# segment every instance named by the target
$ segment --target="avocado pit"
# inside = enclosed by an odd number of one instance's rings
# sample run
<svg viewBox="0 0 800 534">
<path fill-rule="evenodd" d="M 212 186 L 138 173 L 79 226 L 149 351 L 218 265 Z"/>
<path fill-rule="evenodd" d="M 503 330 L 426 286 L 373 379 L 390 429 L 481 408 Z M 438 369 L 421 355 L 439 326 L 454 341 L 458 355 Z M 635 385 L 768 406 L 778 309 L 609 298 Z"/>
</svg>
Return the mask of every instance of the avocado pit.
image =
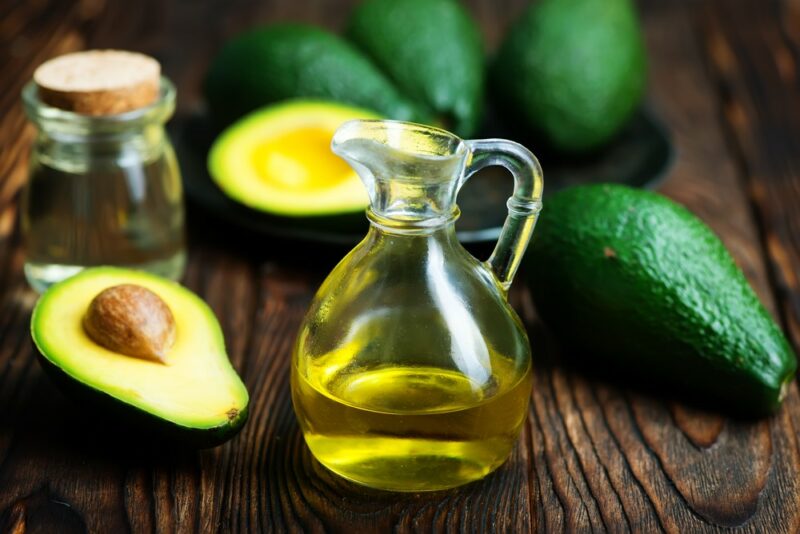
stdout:
<svg viewBox="0 0 800 534">
<path fill-rule="evenodd" d="M 128 356 L 162 363 L 166 363 L 166 353 L 175 341 L 175 321 L 171 311 L 165 302 L 155 293 L 141 286 L 133 284 L 120 284 L 101 291 L 91 302 L 82 322 L 85 332 L 95 343 L 115 352 Z"/>
</svg>

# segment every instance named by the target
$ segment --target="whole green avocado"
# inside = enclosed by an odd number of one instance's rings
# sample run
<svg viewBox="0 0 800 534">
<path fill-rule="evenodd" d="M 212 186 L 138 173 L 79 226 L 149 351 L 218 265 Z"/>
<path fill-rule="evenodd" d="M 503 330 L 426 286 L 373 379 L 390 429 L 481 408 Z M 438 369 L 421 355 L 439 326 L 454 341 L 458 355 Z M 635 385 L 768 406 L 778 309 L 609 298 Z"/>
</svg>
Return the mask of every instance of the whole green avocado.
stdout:
<svg viewBox="0 0 800 534">
<path fill-rule="evenodd" d="M 721 241 L 705 224 L 683 207 L 657 194 L 618 185 L 590 185 L 566 189 L 549 199 L 537 225 L 527 263 L 533 297 L 543 321 L 578 355 L 595 363 L 705 399 L 744 415 L 760 415 L 774 411 L 780 404 L 797 368 L 796 358 L 785 337 L 761 303 Z"/>
<path fill-rule="evenodd" d="M 491 69 L 491 87 L 501 108 L 511 117 L 521 116 L 526 126 L 542 135 L 553 147 L 564 152 L 584 152 L 596 149 L 611 139 L 627 121 L 641 101 L 646 84 L 646 54 L 637 17 L 630 0 L 542 0 L 531 5 L 509 31 L 496 56 Z"/>
<path fill-rule="evenodd" d="M 470 137 L 475 133 L 482 119 L 484 94 L 484 53 L 480 32 L 469 14 L 458 2 L 451 0 L 366 0 L 355 9 L 351 17 L 347 35 L 358 46 L 384 71 L 402 92 L 414 101 L 422 103 L 434 112 L 436 121 L 464 137 Z"/>
<path fill-rule="evenodd" d="M 294 98 L 308 98 L 330 100 L 370 109 L 391 119 L 424 121 L 428 118 L 420 108 L 404 97 L 375 65 L 351 44 L 335 35 L 315 27 L 297 24 L 281 24 L 247 31 L 228 41 L 212 62 L 205 83 L 205 95 L 213 118 L 218 126 L 225 126 L 248 112 L 274 102 Z"/>
</svg>

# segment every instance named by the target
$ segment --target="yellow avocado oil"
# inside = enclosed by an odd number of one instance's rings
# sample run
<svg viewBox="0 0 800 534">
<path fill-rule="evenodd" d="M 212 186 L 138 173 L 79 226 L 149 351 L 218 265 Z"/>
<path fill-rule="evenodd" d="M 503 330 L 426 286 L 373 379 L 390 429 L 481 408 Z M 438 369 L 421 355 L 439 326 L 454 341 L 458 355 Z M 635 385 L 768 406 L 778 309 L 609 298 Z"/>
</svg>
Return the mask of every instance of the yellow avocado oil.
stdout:
<svg viewBox="0 0 800 534">
<path fill-rule="evenodd" d="M 532 376 L 530 366 L 522 373 L 510 360 L 498 356 L 493 359 L 493 387 L 480 386 L 458 371 L 427 367 L 385 366 L 353 374 L 344 369 L 334 373 L 316 372 L 312 380 L 293 370 L 293 401 L 307 444 L 316 458 L 329 469 L 353 482 L 394 491 L 413 491 L 445 489 L 479 479 L 500 466 L 511 453 L 527 411 Z"/>
</svg>

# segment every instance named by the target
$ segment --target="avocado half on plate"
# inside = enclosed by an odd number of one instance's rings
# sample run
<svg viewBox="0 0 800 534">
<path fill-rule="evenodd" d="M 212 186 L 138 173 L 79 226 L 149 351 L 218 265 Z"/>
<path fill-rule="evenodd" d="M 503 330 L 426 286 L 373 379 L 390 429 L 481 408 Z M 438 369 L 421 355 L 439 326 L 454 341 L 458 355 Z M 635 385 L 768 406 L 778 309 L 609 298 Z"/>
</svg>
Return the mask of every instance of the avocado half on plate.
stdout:
<svg viewBox="0 0 800 534">
<path fill-rule="evenodd" d="M 239 431 L 247 419 L 249 398 L 247 390 L 232 366 L 226 354 L 222 331 L 211 309 L 194 293 L 174 282 L 144 272 L 97 266 L 50 287 L 37 302 L 31 320 L 31 332 L 43 367 L 68 394 L 114 417 L 125 425 L 155 432 L 180 444 L 196 447 L 211 447 L 228 440 Z M 156 340 L 164 346 L 156 358 L 149 358 L 147 344 L 137 341 L 137 329 Z M 122 353 L 117 345 L 128 345 L 139 350 L 137 357 Z M 169 315 L 169 329 L 153 322 L 161 313 Z M 130 295 L 148 297 L 152 301 L 134 302 Z M 96 337 L 95 331 L 105 332 L 105 338 Z M 102 301 L 102 295 L 112 296 Z M 141 313 L 136 315 L 137 303 Z"/>
<path fill-rule="evenodd" d="M 381 117 L 374 113 L 363 109 L 331 102 L 301 101 L 289 101 L 259 109 L 247 115 L 227 128 L 213 143 L 208 156 L 208 169 L 213 180 L 228 197 L 250 208 L 275 215 L 294 218 L 303 217 L 323 218 L 327 216 L 363 212 L 368 203 L 367 193 L 356 172 L 343 160 L 331 152 L 330 145 L 334 133 L 341 124 L 352 119 L 376 119 Z"/>
</svg>

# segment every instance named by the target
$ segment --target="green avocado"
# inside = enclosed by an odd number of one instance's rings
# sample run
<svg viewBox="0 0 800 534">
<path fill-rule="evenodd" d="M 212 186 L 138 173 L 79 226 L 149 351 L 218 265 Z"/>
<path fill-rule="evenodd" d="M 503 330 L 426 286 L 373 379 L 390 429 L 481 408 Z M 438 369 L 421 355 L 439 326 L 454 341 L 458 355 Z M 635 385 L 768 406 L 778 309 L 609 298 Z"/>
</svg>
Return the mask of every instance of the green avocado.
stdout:
<svg viewBox="0 0 800 534">
<path fill-rule="evenodd" d="M 154 433 L 180 444 L 197 447 L 208 447 L 220 444 L 235 435 L 247 420 L 249 399 L 247 390 L 228 360 L 221 329 L 211 309 L 197 296 L 178 284 L 144 272 L 108 267 L 99 267 L 86 270 L 49 288 L 37 302 L 31 320 L 31 332 L 43 366 L 68 395 L 86 403 L 89 418 L 101 413 L 110 416 L 123 427 L 134 427 L 145 433 Z M 84 330 L 82 322 L 92 300 L 103 290 L 121 284 L 134 284 L 148 289 L 160 297 L 169 308 L 175 321 L 175 341 L 165 354 L 165 364 L 132 357 L 109 350 L 94 342 Z"/>
<path fill-rule="evenodd" d="M 437 122 L 466 138 L 474 135 L 482 119 L 484 92 L 484 53 L 480 32 L 470 15 L 458 2 L 451 0 L 367 0 L 354 9 L 346 35 L 368 54 L 406 96 L 425 105 L 437 115 Z"/>
<path fill-rule="evenodd" d="M 300 24 L 281 24 L 248 31 L 228 41 L 211 64 L 205 83 L 205 95 L 213 118 L 218 126 L 225 126 L 247 113 L 268 104 L 287 99 L 302 98 L 331 100 L 369 109 L 393 119 L 425 121 L 427 117 L 418 107 L 398 92 L 394 85 L 355 47 L 337 36 L 320 29 Z"/>
<path fill-rule="evenodd" d="M 610 140 L 628 120 L 642 99 L 646 84 L 646 53 L 637 17 L 630 0 L 543 0 L 530 6 L 508 33 L 497 54 L 491 69 L 491 87 L 501 108 L 511 117 L 520 117 L 529 128 L 537 132 L 556 149 L 566 152 L 581 152 L 595 150 Z"/>
<path fill-rule="evenodd" d="M 797 361 L 784 335 L 759 300 L 723 244 L 708 227 L 686 209 L 657 194 L 618 185 L 592 185 L 570 188 L 554 195 L 543 209 L 526 263 L 533 299 L 543 320 L 575 354 L 600 367 L 679 390 L 744 415 L 762 415 L 778 408 L 796 371 Z"/>
</svg>

